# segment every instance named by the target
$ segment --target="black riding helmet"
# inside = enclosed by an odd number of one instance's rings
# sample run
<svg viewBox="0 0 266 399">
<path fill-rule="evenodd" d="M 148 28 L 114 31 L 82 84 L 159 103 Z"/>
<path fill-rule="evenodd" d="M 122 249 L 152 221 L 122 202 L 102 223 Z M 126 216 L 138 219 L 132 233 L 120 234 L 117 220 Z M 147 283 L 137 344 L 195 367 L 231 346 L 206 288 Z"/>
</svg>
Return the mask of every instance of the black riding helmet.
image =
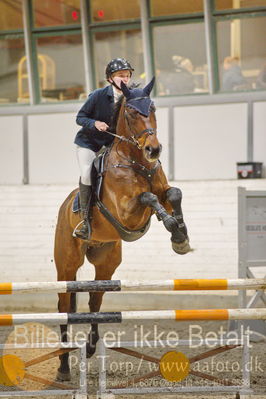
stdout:
<svg viewBox="0 0 266 399">
<path fill-rule="evenodd" d="M 116 58 L 112 60 L 107 64 L 106 71 L 105 70 L 106 75 L 106 79 L 108 80 L 114 72 L 120 71 L 123 70 L 129 70 L 132 77 L 132 73 L 134 70 L 130 64 L 126 59 L 122 58 Z"/>
</svg>

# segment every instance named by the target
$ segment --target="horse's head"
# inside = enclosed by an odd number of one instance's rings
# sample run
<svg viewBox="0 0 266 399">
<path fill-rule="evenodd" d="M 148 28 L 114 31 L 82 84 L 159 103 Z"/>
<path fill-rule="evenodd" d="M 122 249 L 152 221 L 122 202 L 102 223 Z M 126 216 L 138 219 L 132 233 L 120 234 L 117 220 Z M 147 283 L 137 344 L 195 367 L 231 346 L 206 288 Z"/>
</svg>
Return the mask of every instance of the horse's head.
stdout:
<svg viewBox="0 0 266 399">
<path fill-rule="evenodd" d="M 128 134 L 139 149 L 143 151 L 144 158 L 150 162 L 156 161 L 160 155 L 162 147 L 158 140 L 156 130 L 155 106 L 153 102 L 150 98 L 150 94 L 154 84 L 155 78 L 153 78 L 149 84 L 142 89 L 138 88 L 129 89 L 122 81 L 121 84 L 121 89 L 125 97 L 124 109 L 124 113 Z"/>
</svg>

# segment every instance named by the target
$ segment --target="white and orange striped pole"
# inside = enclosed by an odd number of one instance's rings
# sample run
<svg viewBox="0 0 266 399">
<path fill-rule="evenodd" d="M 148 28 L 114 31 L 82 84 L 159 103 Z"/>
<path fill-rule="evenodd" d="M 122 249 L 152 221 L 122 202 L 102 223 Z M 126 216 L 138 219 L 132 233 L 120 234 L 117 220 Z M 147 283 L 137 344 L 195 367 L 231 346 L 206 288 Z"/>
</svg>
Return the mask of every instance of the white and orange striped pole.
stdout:
<svg viewBox="0 0 266 399">
<path fill-rule="evenodd" d="M 94 323 L 98 324 L 103 323 L 120 323 L 126 320 L 174 320 L 178 321 L 199 320 L 266 320 L 266 308 L 254 308 L 252 309 L 217 309 L 183 310 L 146 311 L 105 312 L 85 313 L 48 313 L 26 314 L 0 314 L 0 326 L 8 326 L 32 322 L 66 325 L 69 324 L 89 324 Z"/>
<path fill-rule="evenodd" d="M 266 290 L 266 279 L 174 279 L 172 280 L 137 281 L 121 280 L 104 280 L 82 281 L 69 281 L 47 282 L 28 282 L 0 283 L 0 294 L 4 295 L 24 293 L 51 292 L 63 293 L 70 292 L 82 292 L 105 291 L 169 291 L 182 291 L 205 290 L 244 290 L 248 289 L 261 290 Z"/>
</svg>

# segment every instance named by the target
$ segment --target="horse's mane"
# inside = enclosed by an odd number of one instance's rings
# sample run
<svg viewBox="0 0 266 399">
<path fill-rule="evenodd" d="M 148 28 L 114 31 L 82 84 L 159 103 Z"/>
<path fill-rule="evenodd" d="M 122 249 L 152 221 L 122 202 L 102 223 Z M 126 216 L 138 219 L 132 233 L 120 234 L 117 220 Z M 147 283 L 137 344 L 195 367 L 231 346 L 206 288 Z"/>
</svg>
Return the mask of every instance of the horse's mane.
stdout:
<svg viewBox="0 0 266 399">
<path fill-rule="evenodd" d="M 115 133 L 119 115 L 123 100 L 124 100 L 124 95 L 121 95 L 116 103 L 115 103 L 113 112 L 111 120 L 111 125 L 110 130 Z M 129 89 L 133 89 L 138 87 L 139 85 L 140 84 L 132 83 L 129 88 Z"/>
</svg>

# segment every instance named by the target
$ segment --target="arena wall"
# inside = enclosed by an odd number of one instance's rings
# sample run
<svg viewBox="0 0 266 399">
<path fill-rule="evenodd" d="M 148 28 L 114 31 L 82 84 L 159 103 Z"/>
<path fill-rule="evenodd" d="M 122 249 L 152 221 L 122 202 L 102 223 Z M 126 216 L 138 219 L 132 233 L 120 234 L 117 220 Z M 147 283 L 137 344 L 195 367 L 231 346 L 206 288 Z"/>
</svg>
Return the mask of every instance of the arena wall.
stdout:
<svg viewBox="0 0 266 399">
<path fill-rule="evenodd" d="M 248 149 L 252 140 L 253 161 L 266 163 L 265 140 L 264 127 L 266 123 L 266 102 L 254 102 L 253 131 L 252 137 L 248 132 L 248 103 L 236 103 L 204 105 L 197 105 L 173 107 L 173 121 L 171 122 L 169 107 L 158 107 L 156 115 L 158 123 L 158 134 L 163 146 L 163 150 L 161 159 L 165 170 L 169 177 L 176 180 L 219 179 L 236 179 L 236 162 L 248 162 Z M 75 122 L 75 116 L 80 104 L 71 105 L 72 112 L 44 112 L 45 108 L 39 113 L 19 115 L 1 115 L 0 120 L 0 130 L 1 140 L 4 150 L 0 159 L 0 184 L 21 184 L 25 181 L 30 184 L 75 184 L 79 173 L 76 160 L 75 149 L 73 141 L 78 128 Z M 264 167 L 263 176 L 266 176 Z"/>
<path fill-rule="evenodd" d="M 176 255 L 171 248 L 170 235 L 154 215 L 150 231 L 141 239 L 132 243 L 123 242 L 123 260 L 113 279 L 144 280 L 163 280 L 177 278 L 238 278 L 237 207 L 237 185 L 259 190 L 265 189 L 266 179 L 251 179 L 242 181 L 232 180 L 210 181 L 178 181 L 171 183 L 183 190 L 183 209 L 190 236 L 191 245 L 194 251 L 184 256 Z M 1 187 L 0 196 L 0 260 L 1 282 L 56 281 L 56 270 L 53 258 L 53 240 L 59 206 L 75 185 L 6 185 Z M 175 292 L 155 293 L 133 295 L 129 292 L 106 294 L 103 309 L 108 310 L 142 309 L 144 304 L 147 309 L 202 308 L 212 306 L 229 308 L 237 305 L 237 292 L 232 291 L 212 292 L 192 292 L 179 293 Z M 20 309 L 47 309 L 56 310 L 57 302 L 56 294 L 45 294 L 22 295 L 1 296 L 0 309 L 6 311 L 13 308 Z M 86 261 L 78 276 L 79 280 L 94 279 L 94 268 Z M 79 309 L 87 310 L 88 294 L 80 293 L 79 298 Z M 266 269 L 261 267 L 256 277 L 263 277 Z"/>
</svg>

